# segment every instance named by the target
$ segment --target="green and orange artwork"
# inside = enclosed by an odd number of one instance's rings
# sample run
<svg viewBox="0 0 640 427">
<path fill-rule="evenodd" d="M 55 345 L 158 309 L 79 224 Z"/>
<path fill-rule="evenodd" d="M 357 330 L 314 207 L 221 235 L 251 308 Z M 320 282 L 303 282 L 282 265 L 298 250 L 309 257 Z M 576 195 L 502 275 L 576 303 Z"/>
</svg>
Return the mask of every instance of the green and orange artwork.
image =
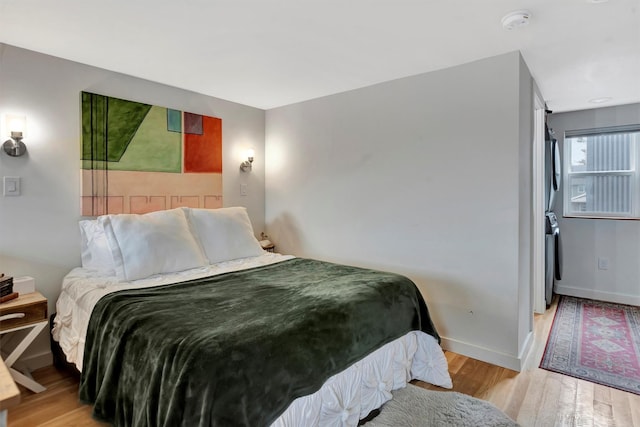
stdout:
<svg viewBox="0 0 640 427">
<path fill-rule="evenodd" d="M 143 213 L 182 206 L 206 208 L 222 207 L 222 121 L 218 118 L 85 92 L 82 92 L 82 134 L 81 161 L 82 179 L 81 212 L 85 217 L 116 213 Z"/>
</svg>

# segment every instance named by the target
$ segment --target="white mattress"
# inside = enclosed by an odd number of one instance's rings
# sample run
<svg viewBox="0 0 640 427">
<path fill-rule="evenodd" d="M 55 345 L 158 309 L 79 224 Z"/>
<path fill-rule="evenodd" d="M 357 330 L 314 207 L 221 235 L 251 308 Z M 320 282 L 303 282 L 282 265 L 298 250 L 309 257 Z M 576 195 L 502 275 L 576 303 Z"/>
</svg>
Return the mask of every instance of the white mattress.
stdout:
<svg viewBox="0 0 640 427">
<path fill-rule="evenodd" d="M 431 336 L 419 331 L 414 331 L 382 347 L 340 373 L 328 379 L 318 392 L 296 399 L 282 415 L 274 422 L 273 426 L 330 426 L 357 425 L 359 420 L 391 398 L 391 391 L 405 386 L 410 379 L 417 379 L 447 388 L 452 387 L 445 356 L 436 340 Z M 276 263 L 294 257 L 265 252 L 262 256 L 235 260 L 177 273 L 165 274 L 131 282 L 118 282 L 117 277 L 106 277 L 93 270 L 74 268 L 64 279 L 60 296 L 56 304 L 57 312 L 52 333 L 55 340 L 59 343 L 69 362 L 74 364 L 81 372 L 86 333 L 91 313 L 95 305 L 102 296 L 118 290 L 148 287 L 177 282 Z"/>
</svg>

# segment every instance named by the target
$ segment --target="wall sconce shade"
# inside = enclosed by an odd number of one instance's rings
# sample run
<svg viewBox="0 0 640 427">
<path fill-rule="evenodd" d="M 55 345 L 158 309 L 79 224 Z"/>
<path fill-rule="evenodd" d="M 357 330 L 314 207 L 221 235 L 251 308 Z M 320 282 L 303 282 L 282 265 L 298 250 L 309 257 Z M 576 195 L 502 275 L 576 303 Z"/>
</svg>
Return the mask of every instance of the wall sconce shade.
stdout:
<svg viewBox="0 0 640 427">
<path fill-rule="evenodd" d="M 26 119 L 24 116 L 8 115 L 6 117 L 6 125 L 7 133 L 10 138 L 4 142 L 3 147 L 4 151 L 9 155 L 13 157 L 19 157 L 26 153 L 26 146 L 22 141 L 24 133 L 26 130 Z"/>
<path fill-rule="evenodd" d="M 244 161 L 240 164 L 240 168 L 242 172 L 250 172 L 252 169 L 252 163 L 254 159 L 254 151 L 253 149 L 249 149 L 248 151 L 247 149 L 247 160 Z"/>
</svg>

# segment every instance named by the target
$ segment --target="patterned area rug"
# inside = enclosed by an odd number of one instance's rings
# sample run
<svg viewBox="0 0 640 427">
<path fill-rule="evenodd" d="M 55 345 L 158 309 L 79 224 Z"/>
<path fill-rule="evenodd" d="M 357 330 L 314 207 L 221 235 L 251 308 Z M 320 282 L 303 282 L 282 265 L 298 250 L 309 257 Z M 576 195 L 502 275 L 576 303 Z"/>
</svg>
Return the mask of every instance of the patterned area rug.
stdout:
<svg viewBox="0 0 640 427">
<path fill-rule="evenodd" d="M 562 296 L 560 300 L 540 367 L 552 371 L 637 394 L 640 394 L 640 307 Z"/>
</svg>

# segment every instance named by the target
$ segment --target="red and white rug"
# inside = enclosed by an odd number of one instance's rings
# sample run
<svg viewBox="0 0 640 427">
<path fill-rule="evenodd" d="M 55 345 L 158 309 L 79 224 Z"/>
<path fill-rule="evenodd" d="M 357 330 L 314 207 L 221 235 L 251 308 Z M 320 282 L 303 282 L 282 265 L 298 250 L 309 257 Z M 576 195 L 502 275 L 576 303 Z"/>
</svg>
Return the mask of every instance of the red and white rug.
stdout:
<svg viewBox="0 0 640 427">
<path fill-rule="evenodd" d="M 630 392 L 640 395 L 640 307 L 610 303 L 572 297 L 562 296 L 560 300 L 540 366 L 541 368 Z"/>
</svg>

